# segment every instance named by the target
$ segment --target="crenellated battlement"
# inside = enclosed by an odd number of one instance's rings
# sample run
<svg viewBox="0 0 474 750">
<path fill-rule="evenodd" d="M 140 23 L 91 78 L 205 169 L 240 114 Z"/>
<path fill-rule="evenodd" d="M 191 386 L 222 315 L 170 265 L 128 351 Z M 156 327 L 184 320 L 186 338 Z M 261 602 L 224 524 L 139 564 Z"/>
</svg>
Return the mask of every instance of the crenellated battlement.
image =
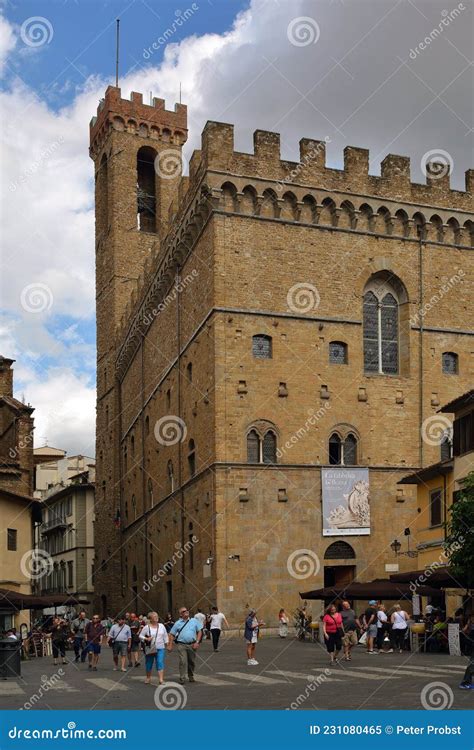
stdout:
<svg viewBox="0 0 474 750">
<path fill-rule="evenodd" d="M 474 168 L 465 173 L 465 192 L 451 189 L 450 184 L 451 165 L 449 161 L 431 160 L 425 163 L 426 184 L 411 182 L 409 157 L 388 154 L 381 163 L 381 173 L 378 177 L 369 173 L 370 159 L 368 150 L 351 146 L 344 148 L 344 170 L 338 170 L 326 166 L 326 142 L 306 138 L 300 139 L 300 160 L 296 162 L 282 160 L 280 154 L 280 135 L 274 132 L 258 130 L 254 132 L 254 153 L 238 152 L 234 150 L 234 125 L 209 121 L 202 132 L 202 150 L 198 153 L 206 169 L 226 172 L 230 175 L 240 175 L 277 181 L 280 194 L 290 185 L 305 185 L 360 194 L 379 196 L 395 200 L 469 210 L 473 209 Z M 193 157 L 190 173 L 191 181 L 198 168 Z"/>
<path fill-rule="evenodd" d="M 109 86 L 97 109 L 97 115 L 90 120 L 90 147 L 92 156 L 95 149 L 100 146 L 108 129 L 113 128 L 120 131 L 125 131 L 155 140 L 160 140 L 181 145 L 187 141 L 187 105 L 176 103 L 173 111 L 165 109 L 165 100 L 154 97 L 151 105 L 143 104 L 143 94 L 132 91 L 130 99 L 121 98 L 121 88 Z"/>
</svg>

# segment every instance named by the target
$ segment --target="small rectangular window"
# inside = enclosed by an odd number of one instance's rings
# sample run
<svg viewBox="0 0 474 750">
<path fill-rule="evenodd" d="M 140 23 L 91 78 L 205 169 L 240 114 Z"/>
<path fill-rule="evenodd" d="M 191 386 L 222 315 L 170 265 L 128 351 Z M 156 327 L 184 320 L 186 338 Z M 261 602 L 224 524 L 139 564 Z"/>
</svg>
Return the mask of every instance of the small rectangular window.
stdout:
<svg viewBox="0 0 474 750">
<path fill-rule="evenodd" d="M 10 551 L 16 551 L 17 549 L 17 530 L 15 529 L 8 528 L 7 531 L 7 549 Z"/>
<path fill-rule="evenodd" d="M 430 492 L 430 526 L 437 526 L 441 525 L 442 519 L 442 489 L 438 489 Z"/>
</svg>

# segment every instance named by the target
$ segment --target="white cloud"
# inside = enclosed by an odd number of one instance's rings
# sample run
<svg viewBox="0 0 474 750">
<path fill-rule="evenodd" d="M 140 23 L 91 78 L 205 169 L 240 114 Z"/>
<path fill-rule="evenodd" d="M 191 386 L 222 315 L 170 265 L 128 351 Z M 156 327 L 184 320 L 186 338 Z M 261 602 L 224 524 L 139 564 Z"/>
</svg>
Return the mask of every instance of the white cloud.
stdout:
<svg viewBox="0 0 474 750">
<path fill-rule="evenodd" d="M 445 149 L 453 156 L 456 187 L 463 187 L 462 173 L 469 165 L 473 137 L 466 133 L 472 125 L 470 78 L 465 58 L 473 58 L 468 9 L 414 61 L 409 58 L 410 49 L 426 36 L 442 18 L 443 0 L 418 0 L 416 6 L 391 0 L 328 4 L 326 0 L 295 0 L 289 4 L 254 0 L 228 33 L 191 36 L 166 48 L 162 64 L 143 58 L 143 50 L 164 32 L 150 23 L 149 38 L 137 39 L 136 57 L 143 65 L 123 76 L 121 83 L 123 97 L 135 90 L 165 98 L 168 109 L 173 107 L 182 84 L 183 99 L 188 105 L 190 134 L 185 156 L 200 145 L 200 134 L 207 119 L 236 123 L 235 146 L 240 150 L 252 149 L 252 131 L 259 128 L 281 132 L 282 157 L 297 159 L 300 137 L 331 138 L 327 156 L 331 165 L 341 166 L 344 145 L 369 147 L 376 166 L 388 151 L 412 156 L 413 178 L 423 180 L 418 166 L 422 155 L 431 148 Z M 20 380 L 29 400 L 36 406 L 36 420 L 58 446 L 63 439 L 91 442 L 93 433 L 92 387 L 82 373 L 93 368 L 90 347 L 50 333 L 55 316 L 70 316 L 78 323 L 77 334 L 81 338 L 81 326 L 94 324 L 94 249 L 93 166 L 88 156 L 88 124 L 107 85 L 100 77 L 91 77 L 69 106 L 54 111 L 17 78 L 11 76 L 0 96 L 0 108 L 8 114 L 2 132 L 2 181 L 3 297 L 10 338 L 1 353 L 12 356 L 8 345 L 16 351 L 20 373 L 22 356 L 27 358 L 28 370 Z M 314 18 L 320 30 L 318 42 L 304 46 L 293 46 L 287 38 L 288 23 L 300 15 Z M 22 291 L 31 284 L 48 287 L 53 304 L 41 314 L 26 312 L 21 305 Z M 15 60 L 15 37 L 11 25 L 0 20 L 0 66 L 10 53 Z M 68 386 L 60 390 L 72 412 L 68 419 L 47 417 L 59 394 L 48 385 L 60 385 L 60 380 Z M 435 94 L 445 88 L 441 102 Z M 185 28 L 192 33 L 192 17 Z"/>
<path fill-rule="evenodd" d="M 3 71 L 5 63 L 9 55 L 16 45 L 16 39 L 13 28 L 4 18 L 0 16 L 0 75 Z"/>
</svg>

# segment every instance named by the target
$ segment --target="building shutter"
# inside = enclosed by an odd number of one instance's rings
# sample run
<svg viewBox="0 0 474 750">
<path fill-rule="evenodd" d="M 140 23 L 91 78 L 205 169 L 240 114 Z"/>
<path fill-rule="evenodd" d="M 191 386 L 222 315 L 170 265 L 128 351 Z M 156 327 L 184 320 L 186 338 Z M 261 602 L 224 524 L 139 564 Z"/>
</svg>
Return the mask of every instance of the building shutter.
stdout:
<svg viewBox="0 0 474 750">
<path fill-rule="evenodd" d="M 372 292 L 368 292 L 364 295 L 363 314 L 363 331 L 364 353 L 364 370 L 367 372 L 378 372 L 379 367 L 378 356 L 378 302 L 376 297 Z"/>
<path fill-rule="evenodd" d="M 382 372 L 388 374 L 394 374 L 398 373 L 398 303 L 392 294 L 386 294 L 382 301 L 381 308 L 381 337 L 382 359 Z"/>
<path fill-rule="evenodd" d="M 435 490 L 430 493 L 430 526 L 437 526 L 441 524 L 442 512 L 442 490 Z"/>
</svg>

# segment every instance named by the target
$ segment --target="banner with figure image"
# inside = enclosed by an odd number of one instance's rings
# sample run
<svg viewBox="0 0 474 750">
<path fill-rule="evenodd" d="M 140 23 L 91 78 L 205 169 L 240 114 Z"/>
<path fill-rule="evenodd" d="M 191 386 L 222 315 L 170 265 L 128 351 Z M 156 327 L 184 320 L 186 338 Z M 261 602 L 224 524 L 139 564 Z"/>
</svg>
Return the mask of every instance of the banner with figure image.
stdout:
<svg viewBox="0 0 474 750">
<path fill-rule="evenodd" d="M 354 468 L 336 467 L 329 469 L 322 469 L 322 502 L 323 520 L 322 527 L 324 536 L 365 535 L 370 534 L 369 470 L 365 468 Z"/>
</svg>

